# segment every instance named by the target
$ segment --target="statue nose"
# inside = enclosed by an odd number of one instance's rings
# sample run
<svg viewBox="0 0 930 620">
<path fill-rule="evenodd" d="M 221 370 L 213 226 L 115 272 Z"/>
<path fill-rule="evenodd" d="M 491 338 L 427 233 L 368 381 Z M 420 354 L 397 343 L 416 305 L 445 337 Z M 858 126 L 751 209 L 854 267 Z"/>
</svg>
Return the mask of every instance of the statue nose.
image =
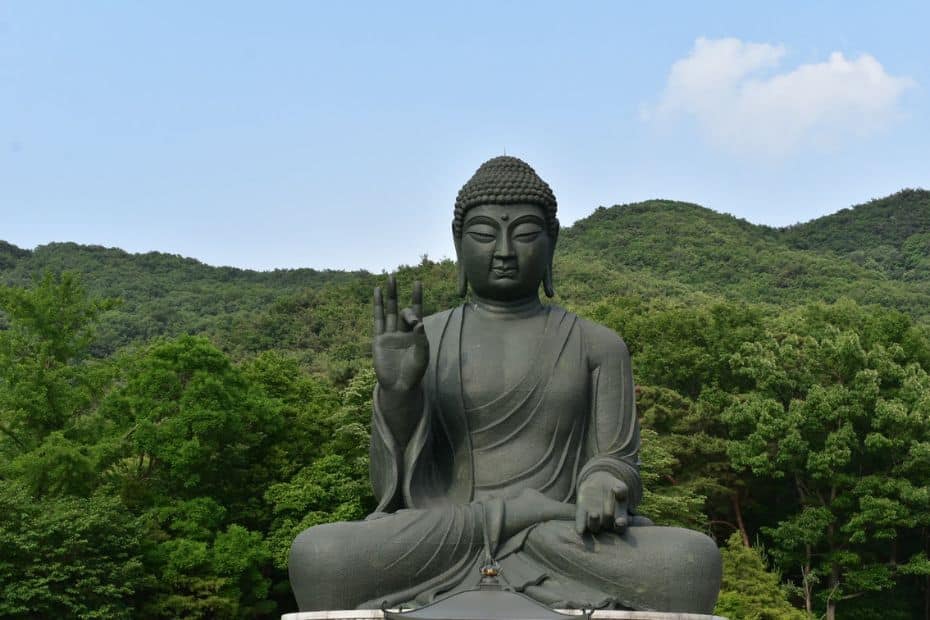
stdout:
<svg viewBox="0 0 930 620">
<path fill-rule="evenodd" d="M 495 257 L 500 258 L 509 258 L 514 256 L 512 243 L 508 234 L 502 234 L 498 239 L 495 249 Z"/>
</svg>

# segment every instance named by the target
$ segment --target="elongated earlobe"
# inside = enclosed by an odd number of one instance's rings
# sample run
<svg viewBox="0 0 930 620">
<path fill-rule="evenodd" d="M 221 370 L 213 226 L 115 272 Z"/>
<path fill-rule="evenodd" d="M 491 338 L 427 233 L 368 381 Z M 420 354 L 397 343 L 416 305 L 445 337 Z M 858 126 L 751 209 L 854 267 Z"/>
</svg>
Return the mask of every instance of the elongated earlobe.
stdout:
<svg viewBox="0 0 930 620">
<path fill-rule="evenodd" d="M 553 263 L 555 247 L 557 242 L 560 228 L 559 223 L 557 219 L 553 219 L 550 234 L 550 248 L 548 261 L 543 278 L 543 288 L 545 293 L 548 298 L 552 298 L 555 294 L 553 282 Z"/>
<path fill-rule="evenodd" d="M 545 270 L 543 278 L 543 287 L 545 294 L 548 298 L 554 297 L 555 293 L 553 283 L 552 269 L 552 265 L 551 260 Z"/>
<path fill-rule="evenodd" d="M 468 283 L 462 259 L 461 246 L 461 239 L 455 235 L 455 227 L 453 222 L 453 232 L 454 244 L 457 257 L 457 290 L 459 297 L 463 298 L 467 295 Z"/>
<path fill-rule="evenodd" d="M 466 275 L 465 275 L 463 266 L 459 262 L 458 269 L 458 295 L 462 298 L 466 297 L 468 288 L 468 283 Z"/>
</svg>

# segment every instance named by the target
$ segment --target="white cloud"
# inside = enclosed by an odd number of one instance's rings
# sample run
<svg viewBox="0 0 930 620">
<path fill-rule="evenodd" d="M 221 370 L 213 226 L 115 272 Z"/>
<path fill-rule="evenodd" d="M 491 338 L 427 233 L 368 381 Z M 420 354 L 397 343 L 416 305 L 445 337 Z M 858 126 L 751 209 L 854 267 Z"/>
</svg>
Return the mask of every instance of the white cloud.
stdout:
<svg viewBox="0 0 930 620">
<path fill-rule="evenodd" d="M 873 56 L 865 54 L 849 60 L 841 52 L 833 52 L 825 62 L 804 64 L 785 72 L 776 72 L 786 52 L 784 46 L 761 43 L 747 43 L 735 38 L 717 39 L 699 38 L 688 56 L 677 61 L 672 66 L 660 104 L 646 111 L 648 118 L 665 119 L 681 115 L 693 117 L 705 135 L 715 144 L 735 151 L 774 155 L 787 153 L 805 144 L 830 144 L 850 135 L 865 135 L 881 127 L 895 116 L 897 103 L 902 93 L 916 83 L 911 78 L 890 76 Z"/>
</svg>

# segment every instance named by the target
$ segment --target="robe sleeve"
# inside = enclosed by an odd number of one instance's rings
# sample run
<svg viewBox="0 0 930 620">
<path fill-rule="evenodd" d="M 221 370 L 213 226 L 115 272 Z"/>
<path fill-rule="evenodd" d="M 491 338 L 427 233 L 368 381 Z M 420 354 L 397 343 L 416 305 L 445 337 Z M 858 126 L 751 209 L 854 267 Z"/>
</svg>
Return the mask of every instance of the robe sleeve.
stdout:
<svg viewBox="0 0 930 620">
<path fill-rule="evenodd" d="M 585 440 L 583 465 L 578 476 L 578 485 L 594 472 L 604 471 L 610 473 L 626 483 L 628 488 L 628 507 L 631 513 L 642 499 L 642 485 L 639 468 L 640 429 L 635 407 L 635 397 L 630 355 L 625 343 L 613 332 L 605 327 L 589 323 L 586 346 L 589 353 L 591 396 L 591 406 Z"/>
<path fill-rule="evenodd" d="M 454 450 L 436 419 L 437 413 L 432 397 L 437 381 L 437 363 L 440 356 L 440 346 L 447 327 L 455 312 L 451 310 L 428 316 L 423 322 L 430 347 L 430 361 L 420 385 L 423 406 L 418 423 L 406 445 L 399 445 L 391 431 L 380 403 L 380 385 L 374 388 L 370 451 L 370 477 L 375 497 L 378 502 L 377 513 L 394 512 L 401 509 L 422 508 L 444 502 L 449 483 L 448 476 L 453 470 Z M 457 335 L 453 340 L 457 343 L 461 322 L 461 311 L 459 311 L 457 327 L 452 331 Z M 470 498 L 463 498 L 463 504 Z"/>
<path fill-rule="evenodd" d="M 401 485 L 403 449 L 396 442 L 387 424 L 379 404 L 379 395 L 380 387 L 375 385 L 372 401 L 373 407 L 370 447 L 370 478 L 375 498 L 378 503 L 377 512 L 393 512 L 401 507 L 402 497 L 400 493 Z"/>
<path fill-rule="evenodd" d="M 398 444 L 386 420 L 380 404 L 380 386 L 376 385 L 372 399 L 373 409 L 370 446 L 370 478 L 375 498 L 379 504 L 375 512 L 392 512 L 405 507 L 404 502 L 403 482 L 408 473 L 409 465 L 405 465 L 405 452 L 410 451 L 410 445 L 404 446 Z M 421 413 L 421 427 L 428 414 L 425 397 L 423 397 L 424 409 Z M 416 432 L 410 443 L 414 443 L 423 432 Z"/>
</svg>

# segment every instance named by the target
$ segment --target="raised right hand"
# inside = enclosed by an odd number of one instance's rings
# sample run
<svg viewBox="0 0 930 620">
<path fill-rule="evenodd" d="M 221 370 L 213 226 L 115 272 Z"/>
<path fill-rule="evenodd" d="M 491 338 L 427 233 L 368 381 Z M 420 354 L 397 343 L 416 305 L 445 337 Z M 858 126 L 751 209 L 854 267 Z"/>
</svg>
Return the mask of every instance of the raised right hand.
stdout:
<svg viewBox="0 0 930 620">
<path fill-rule="evenodd" d="M 421 381 L 429 362 L 429 348 L 422 321 L 422 287 L 419 281 L 414 282 L 411 307 L 398 311 L 397 303 L 396 278 L 393 274 L 389 277 L 385 301 L 380 287 L 374 288 L 374 325 L 373 360 L 378 382 L 382 388 L 391 391 L 410 391 Z"/>
</svg>

